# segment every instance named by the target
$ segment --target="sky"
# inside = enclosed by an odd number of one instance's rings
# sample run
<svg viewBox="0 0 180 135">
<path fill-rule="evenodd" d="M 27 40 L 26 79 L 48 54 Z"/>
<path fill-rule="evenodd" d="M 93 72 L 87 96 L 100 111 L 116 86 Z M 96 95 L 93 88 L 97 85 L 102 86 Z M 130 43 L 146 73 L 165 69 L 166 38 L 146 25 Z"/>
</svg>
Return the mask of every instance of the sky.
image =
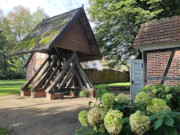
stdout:
<svg viewBox="0 0 180 135">
<path fill-rule="evenodd" d="M 27 8 L 32 12 L 36 11 L 37 8 L 40 7 L 44 9 L 46 13 L 50 16 L 54 16 L 68 11 L 82 6 L 83 3 L 84 5 L 85 10 L 88 6 L 89 8 L 88 0 L 0 0 L 0 9 L 4 12 L 2 13 L 7 14 L 13 7 L 21 5 Z"/>
</svg>

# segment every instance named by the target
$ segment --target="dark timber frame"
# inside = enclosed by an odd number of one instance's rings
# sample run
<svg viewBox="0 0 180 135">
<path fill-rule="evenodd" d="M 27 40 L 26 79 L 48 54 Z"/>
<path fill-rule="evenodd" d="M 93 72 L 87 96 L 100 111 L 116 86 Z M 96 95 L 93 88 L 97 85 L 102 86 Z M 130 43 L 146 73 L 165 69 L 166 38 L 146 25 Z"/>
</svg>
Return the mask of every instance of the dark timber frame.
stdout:
<svg viewBox="0 0 180 135">
<path fill-rule="evenodd" d="M 66 60 L 61 60 L 55 55 L 49 55 L 49 56 L 40 67 L 30 80 L 25 83 L 21 89 L 24 91 L 27 90 L 29 90 L 28 88 L 31 83 L 41 70 L 42 72 L 40 76 L 37 80 L 38 80 L 33 86 L 30 90 L 34 92 L 39 91 L 43 91 L 51 93 L 55 93 L 53 91 L 53 89 L 58 88 L 60 91 L 66 89 L 71 89 L 86 90 L 90 92 L 94 91 L 94 88 L 91 82 L 88 78 L 83 69 L 81 65 L 76 52 L 73 52 L 70 58 Z M 42 71 L 42 70 L 44 66 L 46 70 Z"/>
<path fill-rule="evenodd" d="M 174 55 L 177 50 L 180 50 L 180 47 L 175 47 L 177 48 L 173 48 L 161 49 L 153 50 L 143 51 L 143 57 L 144 73 L 144 84 L 146 85 L 148 80 L 161 80 L 161 84 L 164 84 L 165 80 L 180 80 L 180 77 L 168 77 L 167 75 L 169 70 L 171 66 L 172 60 L 173 62 Z M 167 65 L 164 72 L 163 76 L 159 77 L 148 77 L 147 74 L 147 62 L 148 64 L 147 55 L 148 53 L 161 52 L 168 52 L 166 51 L 171 51 L 171 53 L 169 59 L 167 63 Z"/>
</svg>

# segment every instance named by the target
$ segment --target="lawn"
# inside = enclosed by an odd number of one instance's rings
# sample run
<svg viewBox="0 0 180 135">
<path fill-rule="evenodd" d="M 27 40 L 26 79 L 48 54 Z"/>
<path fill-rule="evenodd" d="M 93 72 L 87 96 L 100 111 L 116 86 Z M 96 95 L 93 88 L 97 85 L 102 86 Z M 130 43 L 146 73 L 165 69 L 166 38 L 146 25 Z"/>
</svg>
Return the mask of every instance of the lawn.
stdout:
<svg viewBox="0 0 180 135">
<path fill-rule="evenodd" d="M 21 86 L 25 83 L 25 79 L 17 79 L 13 80 L 0 80 L 0 96 L 12 94 L 16 94 L 20 93 L 20 90 Z M 130 82 L 117 82 L 115 83 L 104 83 L 108 86 L 130 86 Z"/>
<path fill-rule="evenodd" d="M 16 94 L 20 93 L 20 89 L 23 84 L 25 83 L 25 79 L 17 79 L 13 80 L 0 80 L 0 96 L 12 94 Z"/>
<path fill-rule="evenodd" d="M 116 83 L 106 83 L 107 86 L 130 86 L 130 82 L 118 82 Z"/>
<path fill-rule="evenodd" d="M 8 131 L 7 130 L 0 127 L 0 135 L 8 135 Z"/>
<path fill-rule="evenodd" d="M 130 82 L 118 82 L 114 83 L 106 83 L 96 84 L 95 86 L 103 84 L 109 86 L 130 86 Z"/>
</svg>

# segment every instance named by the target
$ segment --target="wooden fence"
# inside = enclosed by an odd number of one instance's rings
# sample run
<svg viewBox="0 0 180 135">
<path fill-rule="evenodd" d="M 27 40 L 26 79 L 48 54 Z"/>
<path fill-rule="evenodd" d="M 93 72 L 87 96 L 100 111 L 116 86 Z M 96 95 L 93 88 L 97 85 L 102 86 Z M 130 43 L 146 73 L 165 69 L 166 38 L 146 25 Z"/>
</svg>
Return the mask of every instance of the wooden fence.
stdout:
<svg viewBox="0 0 180 135">
<path fill-rule="evenodd" d="M 114 70 L 104 69 L 103 71 L 99 71 L 95 69 L 85 69 L 85 71 L 91 81 L 95 83 L 104 83 L 119 82 L 128 82 L 130 81 L 129 76 L 129 72 L 125 71 L 125 72 L 116 71 Z"/>
</svg>

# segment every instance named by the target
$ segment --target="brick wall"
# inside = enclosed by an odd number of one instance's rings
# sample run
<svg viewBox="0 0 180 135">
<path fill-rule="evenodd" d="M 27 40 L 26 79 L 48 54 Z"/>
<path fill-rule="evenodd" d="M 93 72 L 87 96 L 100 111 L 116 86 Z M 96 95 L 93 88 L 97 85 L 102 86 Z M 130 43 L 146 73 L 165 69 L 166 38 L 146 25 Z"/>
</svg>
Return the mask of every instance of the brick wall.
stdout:
<svg viewBox="0 0 180 135">
<path fill-rule="evenodd" d="M 150 77 L 162 77 L 164 73 L 166 67 L 170 56 L 171 55 L 171 51 L 167 51 L 169 52 L 160 52 L 148 53 L 147 56 L 147 76 Z M 172 62 L 167 76 L 170 77 L 180 77 L 180 51 L 176 51 Z M 180 81 L 172 80 L 167 80 L 163 83 L 166 85 L 175 85 L 180 83 Z M 148 84 L 158 84 L 162 81 L 158 80 L 148 80 Z"/>
<path fill-rule="evenodd" d="M 38 69 L 47 57 L 49 55 L 42 53 L 37 53 L 39 52 L 35 53 L 34 53 L 27 67 L 26 74 L 26 80 L 29 80 L 30 79 L 33 74 L 34 76 L 34 74 Z M 41 71 L 33 81 L 34 84 L 37 80 L 37 79 L 41 74 L 43 70 L 41 70 Z"/>
</svg>

